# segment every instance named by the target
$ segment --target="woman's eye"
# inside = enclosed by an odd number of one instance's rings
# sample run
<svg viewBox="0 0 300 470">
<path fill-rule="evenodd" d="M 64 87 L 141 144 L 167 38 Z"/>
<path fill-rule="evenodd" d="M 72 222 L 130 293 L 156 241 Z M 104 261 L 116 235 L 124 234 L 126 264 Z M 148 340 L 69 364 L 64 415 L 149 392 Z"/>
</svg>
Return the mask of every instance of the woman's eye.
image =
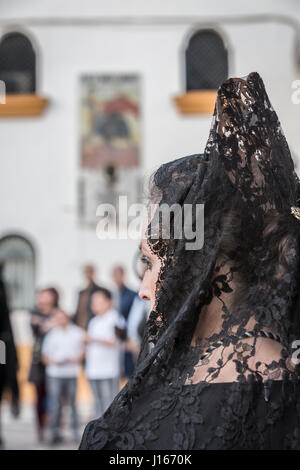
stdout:
<svg viewBox="0 0 300 470">
<path fill-rule="evenodd" d="M 148 258 L 144 255 L 142 255 L 141 258 L 141 260 L 144 265 L 146 269 L 150 269 L 152 268 L 152 264 L 149 258 Z"/>
</svg>

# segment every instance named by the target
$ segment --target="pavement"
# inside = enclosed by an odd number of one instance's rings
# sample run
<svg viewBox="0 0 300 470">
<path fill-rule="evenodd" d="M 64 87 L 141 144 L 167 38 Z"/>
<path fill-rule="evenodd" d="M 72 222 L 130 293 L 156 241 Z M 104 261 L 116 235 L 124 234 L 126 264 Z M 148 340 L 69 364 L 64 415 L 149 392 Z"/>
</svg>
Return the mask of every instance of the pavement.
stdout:
<svg viewBox="0 0 300 470">
<path fill-rule="evenodd" d="M 3 448 L 1 449 L 8 450 L 74 450 L 78 449 L 79 442 L 73 442 L 69 419 L 69 410 L 66 406 L 64 410 L 63 409 L 61 432 L 63 438 L 63 442 L 57 445 L 50 445 L 50 433 L 48 428 L 46 430 L 44 442 L 38 442 L 36 430 L 36 422 L 35 411 L 33 405 L 29 403 L 21 404 L 21 410 L 18 418 L 14 418 L 11 414 L 8 404 L 3 404 L 1 408 Z M 90 406 L 81 404 L 78 411 L 80 422 L 79 434 L 82 436 L 84 428 L 87 422 L 93 418 L 90 415 Z"/>
</svg>

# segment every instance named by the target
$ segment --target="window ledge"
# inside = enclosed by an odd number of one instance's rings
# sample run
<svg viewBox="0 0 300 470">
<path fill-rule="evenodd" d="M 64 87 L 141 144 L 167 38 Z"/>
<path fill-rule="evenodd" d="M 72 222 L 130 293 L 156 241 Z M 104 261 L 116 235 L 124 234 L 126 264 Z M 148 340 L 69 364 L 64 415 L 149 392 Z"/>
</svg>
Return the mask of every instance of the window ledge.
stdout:
<svg viewBox="0 0 300 470">
<path fill-rule="evenodd" d="M 180 95 L 173 97 L 173 99 L 176 104 L 177 108 L 181 114 L 212 114 L 214 110 L 215 103 L 217 90 L 211 89 L 205 90 L 192 90 Z"/>
<path fill-rule="evenodd" d="M 34 116 L 38 116 L 43 114 L 49 102 L 47 98 L 40 96 L 36 94 L 6 94 L 6 104 L 0 104 L 0 117 L 13 117 Z"/>
</svg>

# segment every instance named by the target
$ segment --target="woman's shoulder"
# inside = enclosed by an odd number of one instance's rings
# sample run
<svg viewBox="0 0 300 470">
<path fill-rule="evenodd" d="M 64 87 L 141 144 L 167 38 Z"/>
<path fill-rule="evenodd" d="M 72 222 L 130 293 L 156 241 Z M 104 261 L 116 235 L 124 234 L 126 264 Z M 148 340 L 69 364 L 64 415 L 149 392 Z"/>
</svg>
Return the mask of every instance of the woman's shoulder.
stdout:
<svg viewBox="0 0 300 470">
<path fill-rule="evenodd" d="M 97 419 L 94 419 L 87 423 L 87 424 L 85 427 L 78 450 L 88 450 L 89 448 L 89 438 L 91 430 L 94 428 L 95 424 L 97 421 Z"/>
</svg>

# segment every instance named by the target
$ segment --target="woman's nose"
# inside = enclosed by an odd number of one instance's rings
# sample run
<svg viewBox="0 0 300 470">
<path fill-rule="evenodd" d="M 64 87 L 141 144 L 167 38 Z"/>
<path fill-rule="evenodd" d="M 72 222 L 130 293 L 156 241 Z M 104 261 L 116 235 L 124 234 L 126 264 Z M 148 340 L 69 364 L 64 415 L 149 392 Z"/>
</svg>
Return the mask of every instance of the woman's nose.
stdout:
<svg viewBox="0 0 300 470">
<path fill-rule="evenodd" d="M 144 280 L 143 280 L 140 287 L 138 294 L 141 299 L 146 300 L 151 300 L 151 292 Z"/>
</svg>

